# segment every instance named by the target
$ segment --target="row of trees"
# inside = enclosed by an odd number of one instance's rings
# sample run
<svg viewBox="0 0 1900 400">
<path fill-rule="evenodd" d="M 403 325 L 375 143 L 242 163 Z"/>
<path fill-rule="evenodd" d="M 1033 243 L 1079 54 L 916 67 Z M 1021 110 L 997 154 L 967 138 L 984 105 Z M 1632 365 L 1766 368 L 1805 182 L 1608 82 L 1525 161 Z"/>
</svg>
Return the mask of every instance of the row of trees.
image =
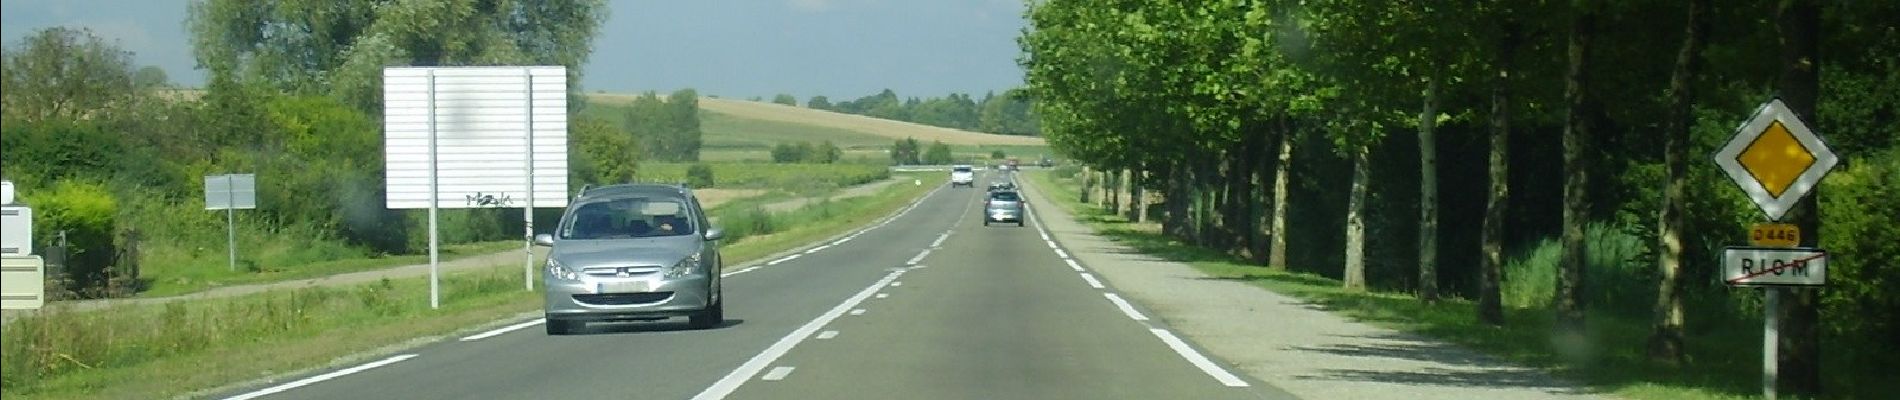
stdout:
<svg viewBox="0 0 1900 400">
<path fill-rule="evenodd" d="M 900 99 L 892 90 L 886 89 L 878 93 L 852 100 L 833 103 L 827 96 L 814 96 L 805 103 L 808 108 L 855 114 L 949 128 L 1009 135 L 1039 135 L 1038 121 L 1028 99 L 1022 89 L 1012 89 L 1000 94 L 986 93 L 980 101 L 969 95 L 953 93 L 944 97 Z M 796 98 L 788 94 L 774 96 L 773 102 L 796 107 Z"/>
<path fill-rule="evenodd" d="M 839 162 L 843 157 L 843 150 L 830 141 L 827 140 L 815 145 L 807 141 L 802 141 L 795 143 L 780 143 L 774 146 L 770 152 L 773 163 L 822 163 L 826 164 Z"/>
<path fill-rule="evenodd" d="M 624 119 L 624 132 L 640 138 L 639 146 L 648 159 L 665 162 L 697 162 L 703 143 L 703 132 L 698 111 L 698 93 L 692 89 L 680 89 L 663 98 L 654 92 L 648 92 L 634 99 Z"/>
<path fill-rule="evenodd" d="M 914 138 L 895 140 L 890 153 L 893 163 L 899 165 L 945 165 L 955 162 L 953 153 L 949 145 L 941 141 L 934 141 L 926 147 Z"/>
<path fill-rule="evenodd" d="M 1853 167 L 1830 178 L 1827 190 L 1900 199 L 1895 134 L 1900 35 L 1891 28 L 1900 6 L 1878 2 L 1752 1 L 1714 5 L 1702 0 L 1664 4 L 1610 0 L 1439 3 L 1335 0 L 1130 1 L 1110 3 L 1053 0 L 1031 4 L 1022 44 L 1030 98 L 1053 147 L 1101 172 L 1092 178 L 1128 192 L 1129 217 L 1145 217 L 1144 191 L 1160 191 L 1164 232 L 1192 243 L 1230 251 L 1260 264 L 1319 272 L 1342 279 L 1346 287 L 1402 289 L 1430 302 L 1446 294 L 1478 299 L 1476 319 L 1503 324 L 1505 265 L 1549 236 L 1559 248 L 1547 299 L 1562 336 L 1582 335 L 1591 305 L 1611 314 L 1655 321 L 1649 354 L 1665 363 L 1683 360 L 1686 314 L 1745 316 L 1752 294 L 1731 295 L 1716 279 L 1720 246 L 1742 244 L 1742 225 L 1760 218 L 1711 164 L 1692 155 L 1711 153 L 1756 104 L 1777 95 L 1820 130 Z M 1794 215 L 1809 231 L 1805 243 L 1858 252 L 1830 257 L 1830 291 L 1806 291 L 1779 312 L 1796 321 L 1782 352 L 1794 361 L 1781 369 L 1795 391 L 1813 392 L 1818 384 L 1815 341 L 1824 334 L 1872 343 L 1900 343 L 1900 323 L 1866 320 L 1900 321 L 1899 295 L 1870 289 L 1900 274 L 1882 266 L 1900 262 L 1900 247 L 1888 235 L 1900 211 L 1846 200 L 1810 201 Z M 1593 223 L 1630 239 L 1638 258 L 1595 261 L 1604 243 L 1586 241 Z M 1848 316 L 1817 323 L 1816 313 Z"/>
</svg>

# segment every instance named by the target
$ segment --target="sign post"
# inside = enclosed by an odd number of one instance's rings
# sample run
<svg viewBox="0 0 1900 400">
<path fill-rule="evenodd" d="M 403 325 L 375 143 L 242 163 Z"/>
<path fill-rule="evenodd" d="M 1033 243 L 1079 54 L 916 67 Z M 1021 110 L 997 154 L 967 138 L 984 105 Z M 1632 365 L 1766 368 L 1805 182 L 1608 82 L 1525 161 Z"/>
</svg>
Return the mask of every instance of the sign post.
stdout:
<svg viewBox="0 0 1900 400">
<path fill-rule="evenodd" d="M 236 261 L 235 218 L 235 209 L 255 209 L 255 174 L 225 174 L 205 176 L 205 187 L 206 210 L 225 210 L 227 215 L 227 245 L 229 270 L 235 271 Z"/>
<path fill-rule="evenodd" d="M 1780 222 L 1789 210 L 1811 192 L 1815 186 L 1840 160 L 1781 99 L 1772 99 L 1763 105 L 1739 127 L 1729 142 L 1714 155 L 1714 160 L 1772 222 Z M 1776 314 L 1783 294 L 1789 286 L 1819 287 L 1825 285 L 1827 252 L 1817 248 L 1798 248 L 1801 231 L 1793 224 L 1770 223 L 1751 226 L 1749 236 L 1752 246 L 1733 246 L 1723 250 L 1724 283 L 1737 287 L 1764 287 L 1763 393 L 1768 400 L 1776 397 L 1780 321 Z"/>
<path fill-rule="evenodd" d="M 522 207 L 524 214 L 524 287 L 533 290 L 534 256 L 532 243 L 534 206 L 563 207 L 567 204 L 567 74 L 563 66 L 497 66 L 489 67 L 390 67 L 384 69 L 386 206 L 392 209 L 430 209 L 431 308 L 439 307 L 439 240 L 437 216 L 439 208 L 475 208 Z"/>
</svg>

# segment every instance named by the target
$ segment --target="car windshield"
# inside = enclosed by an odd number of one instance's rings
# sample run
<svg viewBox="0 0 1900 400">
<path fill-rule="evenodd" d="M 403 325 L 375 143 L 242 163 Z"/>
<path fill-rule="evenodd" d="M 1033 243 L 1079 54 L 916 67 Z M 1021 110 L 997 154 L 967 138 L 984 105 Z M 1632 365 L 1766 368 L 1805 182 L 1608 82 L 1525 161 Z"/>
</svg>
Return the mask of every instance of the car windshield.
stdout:
<svg viewBox="0 0 1900 400">
<path fill-rule="evenodd" d="M 954 172 L 965 173 L 973 172 L 973 168 L 966 166 L 960 166 L 952 168 Z"/>
<path fill-rule="evenodd" d="M 680 199 L 664 198 L 631 197 L 611 199 L 584 203 L 572 209 L 564 220 L 559 231 L 561 239 L 574 240 L 620 239 L 688 235 L 695 231 L 685 205 Z"/>
<path fill-rule="evenodd" d="M 1002 192 L 994 192 L 990 194 L 990 199 L 994 201 L 1011 201 L 1009 202 L 1022 201 L 1017 192 L 1008 192 L 1004 191 Z"/>
</svg>

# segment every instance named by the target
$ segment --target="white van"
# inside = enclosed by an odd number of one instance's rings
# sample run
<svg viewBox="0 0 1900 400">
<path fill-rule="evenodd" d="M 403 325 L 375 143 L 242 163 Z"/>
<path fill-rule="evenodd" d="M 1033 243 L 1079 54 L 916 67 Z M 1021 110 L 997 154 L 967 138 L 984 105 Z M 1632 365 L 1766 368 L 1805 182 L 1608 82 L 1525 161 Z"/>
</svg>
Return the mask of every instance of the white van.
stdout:
<svg viewBox="0 0 1900 400">
<path fill-rule="evenodd" d="M 961 186 L 966 187 L 974 187 L 974 175 L 973 166 L 969 165 L 954 165 L 952 169 L 950 181 L 953 187 Z"/>
</svg>

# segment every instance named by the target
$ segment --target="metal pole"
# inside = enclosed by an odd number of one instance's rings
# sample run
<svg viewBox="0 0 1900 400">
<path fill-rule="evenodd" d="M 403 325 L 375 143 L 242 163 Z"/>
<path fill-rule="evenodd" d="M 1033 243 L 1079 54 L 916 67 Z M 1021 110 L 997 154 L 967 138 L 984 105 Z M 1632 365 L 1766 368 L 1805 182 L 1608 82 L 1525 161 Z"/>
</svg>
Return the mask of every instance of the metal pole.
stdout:
<svg viewBox="0 0 1900 400">
<path fill-rule="evenodd" d="M 534 234 L 533 219 L 535 191 L 534 162 L 535 145 L 533 87 L 533 75 L 530 68 L 525 67 L 521 70 L 525 76 L 525 86 L 523 91 L 525 104 L 526 156 L 525 170 L 526 174 L 526 204 L 524 208 L 524 289 L 532 292 L 533 288 Z"/>
<path fill-rule="evenodd" d="M 227 174 L 222 177 L 226 180 L 227 194 L 227 201 L 226 205 L 227 217 L 227 237 L 228 259 L 228 267 L 230 271 L 235 271 L 235 259 L 236 255 L 235 246 L 235 195 L 234 178 L 232 174 Z"/>
<path fill-rule="evenodd" d="M 1780 299 L 1783 289 L 1778 287 L 1765 288 L 1766 295 L 1764 307 L 1763 370 L 1763 376 L 1762 391 L 1765 399 L 1772 400 L 1776 399 L 1776 384 L 1778 372 L 1778 311 Z"/>
<path fill-rule="evenodd" d="M 429 202 L 428 215 L 430 278 L 430 309 L 439 309 L 439 259 L 438 210 L 439 202 L 438 183 L 437 136 L 435 94 L 436 90 L 434 70 L 429 70 L 427 77 L 428 149 Z"/>
</svg>

